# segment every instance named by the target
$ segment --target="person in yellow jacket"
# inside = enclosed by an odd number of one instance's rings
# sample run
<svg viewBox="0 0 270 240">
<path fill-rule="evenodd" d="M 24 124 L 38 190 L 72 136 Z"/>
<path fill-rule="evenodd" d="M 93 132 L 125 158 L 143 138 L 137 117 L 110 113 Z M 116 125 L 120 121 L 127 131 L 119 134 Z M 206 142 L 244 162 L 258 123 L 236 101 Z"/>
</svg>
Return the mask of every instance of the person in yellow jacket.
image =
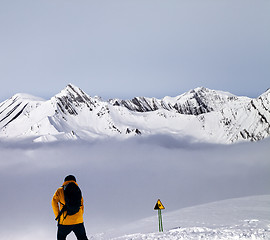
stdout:
<svg viewBox="0 0 270 240">
<path fill-rule="evenodd" d="M 78 212 L 73 215 L 67 215 L 67 212 L 65 211 L 61 214 L 59 219 L 58 220 L 57 240 L 65 240 L 68 234 L 72 232 L 72 230 L 75 234 L 78 240 L 88 240 L 85 229 L 84 224 L 83 217 L 84 209 L 83 198 L 81 198 L 81 206 Z M 76 178 L 72 175 L 68 175 L 64 180 L 62 187 L 58 188 L 53 196 L 52 201 L 52 206 L 56 219 L 65 204 L 64 192 L 64 188 L 68 183 L 73 182 L 77 185 Z"/>
</svg>

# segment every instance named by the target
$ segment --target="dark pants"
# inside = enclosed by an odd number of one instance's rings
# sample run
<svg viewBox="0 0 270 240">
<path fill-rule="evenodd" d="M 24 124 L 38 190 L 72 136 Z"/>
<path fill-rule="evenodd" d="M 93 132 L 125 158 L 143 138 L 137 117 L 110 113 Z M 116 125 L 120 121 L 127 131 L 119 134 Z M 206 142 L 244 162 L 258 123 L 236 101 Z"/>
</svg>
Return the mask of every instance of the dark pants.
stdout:
<svg viewBox="0 0 270 240">
<path fill-rule="evenodd" d="M 83 223 L 79 224 L 71 225 L 64 225 L 58 224 L 57 240 L 66 240 L 67 235 L 73 231 L 75 234 L 78 240 L 88 240 L 88 237 L 87 239 L 85 228 Z"/>
</svg>

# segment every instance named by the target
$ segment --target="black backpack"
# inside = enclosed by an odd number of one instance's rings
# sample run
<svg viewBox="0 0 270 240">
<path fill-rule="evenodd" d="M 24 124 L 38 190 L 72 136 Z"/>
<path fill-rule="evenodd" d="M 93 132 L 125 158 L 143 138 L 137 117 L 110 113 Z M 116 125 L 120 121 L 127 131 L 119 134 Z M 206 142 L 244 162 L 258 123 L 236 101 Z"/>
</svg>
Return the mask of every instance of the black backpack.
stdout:
<svg viewBox="0 0 270 240">
<path fill-rule="evenodd" d="M 60 216 L 62 215 L 64 211 L 68 211 L 67 212 L 66 216 L 64 216 L 64 220 L 67 216 L 68 215 L 73 215 L 77 213 L 80 209 L 81 205 L 82 194 L 80 189 L 76 183 L 72 182 L 71 182 L 64 186 L 63 185 L 64 192 L 65 204 L 60 212 L 57 217 L 56 220 L 60 221 Z"/>
</svg>

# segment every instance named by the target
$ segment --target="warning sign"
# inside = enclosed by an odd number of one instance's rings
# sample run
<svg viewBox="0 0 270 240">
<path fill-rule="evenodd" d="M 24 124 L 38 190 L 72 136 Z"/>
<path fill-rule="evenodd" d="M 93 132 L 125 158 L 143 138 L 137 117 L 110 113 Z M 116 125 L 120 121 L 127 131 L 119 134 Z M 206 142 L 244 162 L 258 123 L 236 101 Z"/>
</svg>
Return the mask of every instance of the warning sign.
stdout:
<svg viewBox="0 0 270 240">
<path fill-rule="evenodd" d="M 161 202 L 159 198 L 154 208 L 154 210 L 156 210 L 165 209 L 165 208 Z"/>
</svg>

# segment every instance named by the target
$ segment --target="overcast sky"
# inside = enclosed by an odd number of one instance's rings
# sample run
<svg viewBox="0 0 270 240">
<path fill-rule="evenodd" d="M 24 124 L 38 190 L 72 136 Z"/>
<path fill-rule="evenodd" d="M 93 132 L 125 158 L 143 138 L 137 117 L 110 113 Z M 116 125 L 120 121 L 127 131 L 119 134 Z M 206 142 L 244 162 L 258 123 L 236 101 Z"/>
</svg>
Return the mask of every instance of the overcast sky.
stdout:
<svg viewBox="0 0 270 240">
<path fill-rule="evenodd" d="M 157 97 L 176 96 L 201 85 L 213 89 L 228 91 L 235 94 L 256 97 L 270 87 L 270 0 L 264 0 L 154 0 L 42 0 L 0 0 L 0 102 L 19 92 L 28 93 L 48 99 L 63 89 L 68 83 L 72 83 L 82 89 L 91 96 L 99 95 L 104 98 L 131 98 L 135 96 Z"/>
</svg>

